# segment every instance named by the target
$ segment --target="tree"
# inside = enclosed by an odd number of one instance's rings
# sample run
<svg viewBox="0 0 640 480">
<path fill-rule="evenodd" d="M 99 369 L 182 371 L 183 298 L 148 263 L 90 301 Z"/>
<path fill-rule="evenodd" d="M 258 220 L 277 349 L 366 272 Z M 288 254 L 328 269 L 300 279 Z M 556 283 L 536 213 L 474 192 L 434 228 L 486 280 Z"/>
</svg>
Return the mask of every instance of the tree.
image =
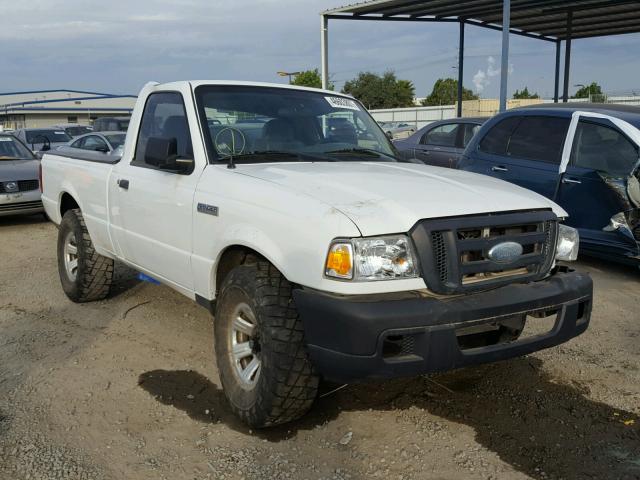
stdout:
<svg viewBox="0 0 640 480">
<path fill-rule="evenodd" d="M 513 99 L 536 99 L 540 98 L 538 94 L 536 93 L 530 93 L 527 86 L 526 85 L 522 91 L 516 90 L 514 94 L 513 95 Z"/>
<path fill-rule="evenodd" d="M 428 106 L 449 105 L 455 104 L 457 100 L 458 84 L 457 80 L 453 78 L 440 78 L 435 83 L 431 93 L 422 101 L 422 105 Z M 470 90 L 463 87 L 463 91 L 462 100 L 477 100 L 479 97 Z"/>
<path fill-rule="evenodd" d="M 415 91 L 412 81 L 397 79 L 395 73 L 391 71 L 387 71 L 381 76 L 371 72 L 360 72 L 356 78 L 346 82 L 342 91 L 353 96 L 362 102 L 366 107 L 372 109 L 408 107 L 414 105 L 414 97 Z"/>
<path fill-rule="evenodd" d="M 322 79 L 317 68 L 316 69 L 303 71 L 296 75 L 292 81 L 292 85 L 304 86 L 321 89 L 322 87 Z M 327 85 L 331 91 L 334 88 L 332 84 Z"/>
<path fill-rule="evenodd" d="M 604 102 L 604 96 L 600 85 L 596 82 L 592 82 L 591 84 L 583 86 L 579 89 L 576 92 L 571 98 L 590 98 L 594 102 Z"/>
</svg>

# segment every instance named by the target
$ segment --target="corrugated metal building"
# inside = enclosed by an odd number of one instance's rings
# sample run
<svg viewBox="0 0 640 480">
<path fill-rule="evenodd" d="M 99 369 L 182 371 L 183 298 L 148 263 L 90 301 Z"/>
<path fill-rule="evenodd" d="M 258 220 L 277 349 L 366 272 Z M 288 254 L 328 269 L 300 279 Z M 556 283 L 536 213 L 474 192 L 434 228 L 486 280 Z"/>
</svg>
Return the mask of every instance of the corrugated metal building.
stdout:
<svg viewBox="0 0 640 480">
<path fill-rule="evenodd" d="M 107 116 L 123 116 L 130 115 L 137 97 L 133 95 L 118 95 L 103 93 L 64 89 L 57 90 L 47 90 L 0 93 L 0 125 L 6 129 L 41 127 L 67 123 L 91 124 L 95 118 Z"/>
</svg>

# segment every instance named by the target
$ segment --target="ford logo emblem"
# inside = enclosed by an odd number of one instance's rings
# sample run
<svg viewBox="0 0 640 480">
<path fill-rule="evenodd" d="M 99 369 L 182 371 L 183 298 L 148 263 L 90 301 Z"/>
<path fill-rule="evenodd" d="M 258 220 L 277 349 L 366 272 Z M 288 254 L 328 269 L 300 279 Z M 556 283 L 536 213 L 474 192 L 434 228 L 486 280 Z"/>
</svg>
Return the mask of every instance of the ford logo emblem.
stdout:
<svg viewBox="0 0 640 480">
<path fill-rule="evenodd" d="M 493 262 L 503 264 L 512 263 L 523 254 L 523 249 L 522 245 L 516 242 L 503 242 L 493 246 L 488 252 L 488 256 Z"/>
</svg>

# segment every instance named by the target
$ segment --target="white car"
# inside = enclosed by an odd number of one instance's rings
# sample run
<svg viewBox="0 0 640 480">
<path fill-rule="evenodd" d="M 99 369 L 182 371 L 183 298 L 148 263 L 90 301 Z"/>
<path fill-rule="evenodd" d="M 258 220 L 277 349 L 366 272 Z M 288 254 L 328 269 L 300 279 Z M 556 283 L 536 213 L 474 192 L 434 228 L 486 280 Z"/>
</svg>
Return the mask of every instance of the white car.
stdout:
<svg viewBox="0 0 640 480">
<path fill-rule="evenodd" d="M 43 200 L 47 213 L 59 227 L 58 243 L 59 271 L 63 291 L 76 303 L 106 298 L 113 279 L 114 260 L 121 261 L 198 302 L 214 312 L 215 350 L 222 384 L 232 409 L 249 425 L 265 428 L 303 416 L 315 400 L 320 376 L 343 382 L 421 374 L 518 356 L 567 341 L 588 328 L 593 288 L 590 278 L 557 262 L 574 260 L 579 242 L 575 230 L 561 225 L 566 213 L 552 201 L 515 185 L 482 175 L 398 161 L 387 137 L 358 100 L 335 92 L 271 84 L 213 81 L 147 84 L 138 96 L 121 159 L 90 161 L 53 151 L 43 156 Z M 554 314 L 556 326 L 546 333 L 518 340 L 525 324 Z"/>
</svg>

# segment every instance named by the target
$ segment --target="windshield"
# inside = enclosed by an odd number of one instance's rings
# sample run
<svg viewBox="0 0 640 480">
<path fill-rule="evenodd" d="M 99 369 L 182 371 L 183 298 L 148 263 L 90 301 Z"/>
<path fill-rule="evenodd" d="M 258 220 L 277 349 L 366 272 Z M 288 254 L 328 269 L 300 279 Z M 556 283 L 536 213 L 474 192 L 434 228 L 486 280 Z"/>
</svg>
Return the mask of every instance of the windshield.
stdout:
<svg viewBox="0 0 640 480">
<path fill-rule="evenodd" d="M 72 139 L 65 131 L 61 130 L 54 130 L 42 129 L 40 130 L 30 130 L 25 132 L 26 136 L 27 143 L 32 144 L 36 144 L 45 143 L 45 138 L 47 138 L 50 143 L 64 143 L 68 142 Z"/>
<path fill-rule="evenodd" d="M 0 136 L 0 161 L 4 160 L 27 159 L 33 159 L 35 158 L 32 152 L 27 148 L 18 140 L 14 137 L 9 135 Z"/>
<path fill-rule="evenodd" d="M 126 134 L 107 134 L 109 135 L 104 135 L 114 150 L 123 145 L 126 137 Z"/>
<path fill-rule="evenodd" d="M 278 161 L 396 161 L 394 148 L 377 124 L 359 102 L 349 98 L 331 94 L 273 87 L 231 86 L 201 86 L 196 89 L 196 97 L 210 158 L 227 163 L 232 155 L 235 161 L 243 162 Z"/>
</svg>

